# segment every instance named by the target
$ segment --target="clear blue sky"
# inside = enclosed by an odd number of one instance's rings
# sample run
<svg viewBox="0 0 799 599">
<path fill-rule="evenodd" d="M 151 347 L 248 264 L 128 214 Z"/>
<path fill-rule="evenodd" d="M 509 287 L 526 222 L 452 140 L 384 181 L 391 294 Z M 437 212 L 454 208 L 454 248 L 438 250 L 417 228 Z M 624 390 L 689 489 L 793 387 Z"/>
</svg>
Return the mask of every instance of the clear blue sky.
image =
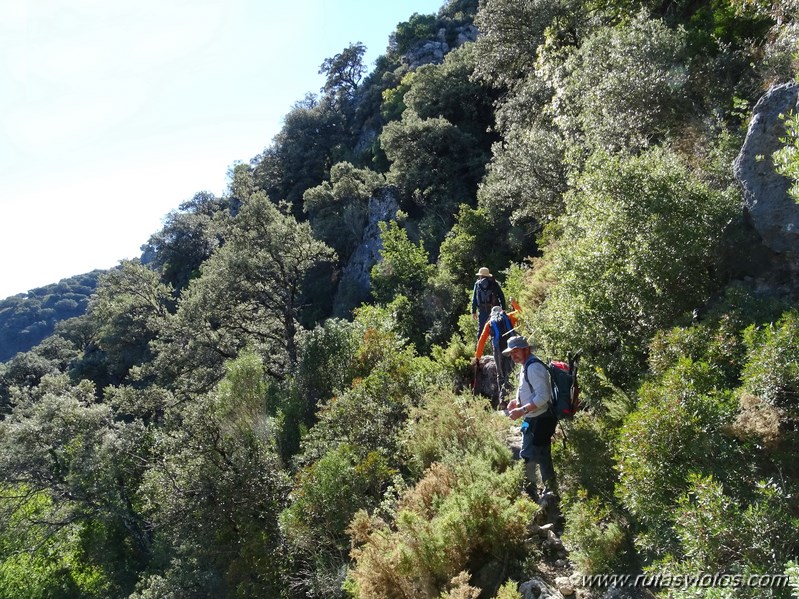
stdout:
<svg viewBox="0 0 799 599">
<path fill-rule="evenodd" d="M 199 191 L 224 192 L 227 169 L 236 161 L 247 161 L 268 146 L 292 105 L 308 92 L 317 93 L 323 82 L 318 66 L 351 43 L 362 42 L 368 47 L 365 62 L 371 71 L 376 58 L 385 52 L 390 32 L 414 13 L 435 14 L 446 0 L 288 0 L 70 0 L 0 0 L 0 244 L 0 299 L 88 271 L 113 267 L 121 260 L 140 256 L 139 247 L 161 227 L 162 217 Z"/>
</svg>

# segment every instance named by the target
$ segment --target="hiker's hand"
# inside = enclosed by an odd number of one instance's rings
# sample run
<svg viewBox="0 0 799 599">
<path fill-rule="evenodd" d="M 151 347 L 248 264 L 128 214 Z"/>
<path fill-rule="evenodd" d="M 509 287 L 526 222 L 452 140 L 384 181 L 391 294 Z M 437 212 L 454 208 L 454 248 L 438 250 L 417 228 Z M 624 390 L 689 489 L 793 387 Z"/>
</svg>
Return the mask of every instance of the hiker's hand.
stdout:
<svg viewBox="0 0 799 599">
<path fill-rule="evenodd" d="M 480 365 L 480 361 L 477 357 L 473 357 L 471 360 L 471 366 L 477 369 Z"/>
<path fill-rule="evenodd" d="M 523 417 L 526 413 L 525 407 L 517 407 L 513 409 L 509 409 L 509 416 L 512 420 L 516 420 Z"/>
<path fill-rule="evenodd" d="M 477 320 L 477 313 L 475 312 L 472 313 L 472 318 L 473 320 Z"/>
</svg>

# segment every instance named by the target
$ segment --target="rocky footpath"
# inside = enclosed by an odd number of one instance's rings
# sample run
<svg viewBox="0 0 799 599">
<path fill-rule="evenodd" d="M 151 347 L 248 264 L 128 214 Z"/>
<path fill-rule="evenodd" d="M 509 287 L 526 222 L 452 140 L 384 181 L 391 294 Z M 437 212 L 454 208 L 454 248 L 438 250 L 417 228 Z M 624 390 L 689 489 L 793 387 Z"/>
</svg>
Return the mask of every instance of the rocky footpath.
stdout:
<svg viewBox="0 0 799 599">
<path fill-rule="evenodd" d="M 608 587 L 588 588 L 583 574 L 575 570 L 574 564 L 569 558 L 569 549 L 561 539 L 565 523 L 558 500 L 551 495 L 544 494 L 539 502 L 540 510 L 529 527 L 528 543 L 532 553 L 540 553 L 542 557 L 537 566 L 538 573 L 519 585 L 519 591 L 524 599 L 650 599 L 655 596 L 648 590 L 643 588 L 628 588 Z M 521 447 L 521 435 L 518 422 L 509 422 L 506 441 L 515 459 L 519 459 L 519 454 Z M 490 363 L 482 366 L 488 370 L 488 366 L 493 367 L 493 358 L 489 357 Z"/>
</svg>

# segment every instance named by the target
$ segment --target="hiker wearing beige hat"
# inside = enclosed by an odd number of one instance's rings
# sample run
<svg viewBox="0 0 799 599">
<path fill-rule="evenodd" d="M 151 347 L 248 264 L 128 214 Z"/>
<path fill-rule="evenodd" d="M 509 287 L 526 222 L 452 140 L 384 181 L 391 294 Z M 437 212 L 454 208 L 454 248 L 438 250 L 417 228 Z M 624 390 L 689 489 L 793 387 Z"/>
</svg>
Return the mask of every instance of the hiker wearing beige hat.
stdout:
<svg viewBox="0 0 799 599">
<path fill-rule="evenodd" d="M 477 335 L 478 339 L 480 335 L 493 307 L 498 306 L 505 309 L 505 298 L 502 290 L 499 284 L 491 273 L 488 267 L 481 267 L 476 274 L 478 278 L 474 285 L 471 310 L 473 319 L 478 321 Z"/>
</svg>

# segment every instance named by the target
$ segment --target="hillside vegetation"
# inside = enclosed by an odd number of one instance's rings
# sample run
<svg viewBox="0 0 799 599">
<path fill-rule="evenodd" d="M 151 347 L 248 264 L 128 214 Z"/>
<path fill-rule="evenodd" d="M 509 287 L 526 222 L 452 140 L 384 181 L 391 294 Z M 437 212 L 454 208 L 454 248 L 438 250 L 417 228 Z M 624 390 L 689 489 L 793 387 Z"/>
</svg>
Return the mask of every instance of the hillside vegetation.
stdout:
<svg viewBox="0 0 799 599">
<path fill-rule="evenodd" d="M 20 294 L 0 300 L 0 362 L 7 361 L 18 353 L 28 351 L 54 332 L 56 324 L 64 320 L 85 314 L 90 296 L 94 293 L 101 270 L 92 272 L 64 279 L 57 283 L 33 289 L 25 294 Z"/>
<path fill-rule="evenodd" d="M 12 345 L 0 370 L 0 598 L 431 598 L 520 598 L 519 583 L 573 574 L 728 575 L 799 575 L 799 321 L 795 256 L 777 255 L 765 248 L 748 218 L 731 163 L 741 149 L 754 105 L 770 87 L 795 78 L 799 7 L 795 3 L 734 0 L 655 2 L 543 0 L 448 0 L 436 15 L 412 15 L 398 26 L 371 72 L 362 62 L 365 48 L 357 41 L 320 63 L 326 86 L 294 104 L 277 136 L 251 162 L 234 165 L 222 198 L 202 191 L 170 213 L 143 249 L 143 257 L 101 274 L 81 315 L 59 320 L 49 335 L 25 352 Z M 470 390 L 476 328 L 468 309 L 476 271 L 487 265 L 522 308 L 519 328 L 547 359 L 581 348 L 584 409 L 552 447 L 559 479 L 566 560 L 538 538 L 539 507 L 523 493 L 523 469 L 508 448 L 509 420 Z M 661 597 L 791 597 L 791 588 L 741 586 L 649 588 Z M 780 163 L 788 177 L 799 170 L 789 142 Z M 41 302 L 59 316 L 65 299 Z M 603 589 L 581 588 L 581 597 L 601 597 Z M 379 240 L 379 261 L 367 259 Z"/>
</svg>

